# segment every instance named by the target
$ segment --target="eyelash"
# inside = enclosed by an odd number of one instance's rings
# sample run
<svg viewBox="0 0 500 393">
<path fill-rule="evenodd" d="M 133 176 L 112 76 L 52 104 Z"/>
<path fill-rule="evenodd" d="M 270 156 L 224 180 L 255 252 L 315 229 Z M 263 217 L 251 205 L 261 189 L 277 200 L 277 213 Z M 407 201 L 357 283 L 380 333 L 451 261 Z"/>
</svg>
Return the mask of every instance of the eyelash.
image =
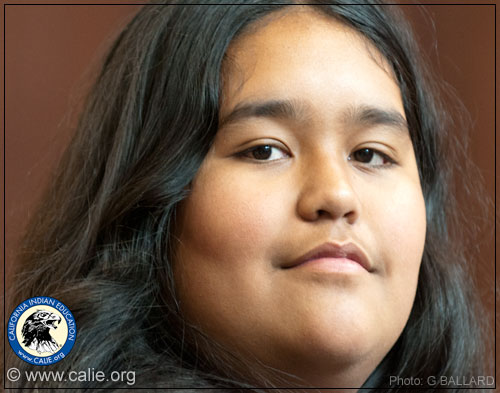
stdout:
<svg viewBox="0 0 500 393">
<path fill-rule="evenodd" d="M 348 156 L 348 160 L 351 161 L 354 154 L 364 151 L 368 151 L 381 157 L 383 161 L 383 164 L 373 165 L 369 165 L 370 168 L 379 169 L 386 169 L 396 164 L 396 161 L 386 154 L 376 149 L 370 148 L 362 148 L 357 150 Z M 361 162 L 361 164 L 365 164 L 363 163 Z"/>
<path fill-rule="evenodd" d="M 385 169 L 394 165 L 396 161 L 386 154 L 379 151 L 379 150 L 371 148 L 362 148 L 355 151 L 348 156 L 348 160 L 352 162 L 352 157 L 357 153 L 364 151 L 366 153 L 371 153 L 370 162 L 374 155 L 378 155 L 383 160 L 383 164 L 373 165 L 367 165 L 371 168 L 378 169 Z M 259 162 L 261 163 L 277 161 L 278 159 L 271 160 L 265 159 L 260 159 L 249 156 L 253 153 L 262 148 L 268 148 L 271 150 L 270 155 L 271 158 L 273 153 L 272 150 L 275 149 L 280 150 L 284 155 L 290 156 L 290 154 L 286 152 L 280 147 L 269 144 L 262 144 L 260 145 L 254 146 L 239 153 L 238 152 L 238 156 Z M 359 161 L 355 161 L 362 164 L 366 164 Z"/>
<path fill-rule="evenodd" d="M 238 153 L 238 156 L 252 160 L 259 161 L 262 163 L 269 162 L 277 161 L 279 159 L 272 160 L 264 159 L 260 159 L 253 157 L 250 156 L 250 154 L 256 152 L 258 149 L 267 147 L 271 149 L 273 149 L 280 150 L 284 155 L 289 156 L 290 156 L 290 154 L 286 152 L 283 148 L 269 144 L 260 144 L 262 145 L 257 145 Z M 271 150 L 271 157 L 273 153 Z"/>
</svg>

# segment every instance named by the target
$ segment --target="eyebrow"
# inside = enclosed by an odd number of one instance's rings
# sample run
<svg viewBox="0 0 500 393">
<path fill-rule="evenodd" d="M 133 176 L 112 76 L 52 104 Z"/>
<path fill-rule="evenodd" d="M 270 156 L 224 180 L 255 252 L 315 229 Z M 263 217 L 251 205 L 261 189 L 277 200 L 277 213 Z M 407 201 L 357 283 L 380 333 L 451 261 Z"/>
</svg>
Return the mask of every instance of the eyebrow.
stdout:
<svg viewBox="0 0 500 393">
<path fill-rule="evenodd" d="M 268 101 L 262 101 L 243 103 L 238 104 L 228 115 L 223 117 L 219 123 L 219 128 L 225 126 L 231 123 L 242 121 L 252 118 L 264 118 L 290 120 L 301 122 L 307 120 L 307 106 L 299 101 L 289 100 L 270 100 Z M 343 120 L 346 124 L 371 126 L 380 125 L 384 125 L 405 132 L 409 130 L 407 122 L 403 116 L 396 110 L 386 109 L 368 105 L 352 105 L 343 111 L 341 115 Z"/>
<path fill-rule="evenodd" d="M 357 106 L 351 106 L 343 112 L 344 121 L 351 124 L 360 124 L 368 126 L 382 125 L 397 129 L 405 132 L 409 132 L 408 124 L 405 118 L 396 110 L 386 109 L 365 105 L 361 105 Z"/>
<path fill-rule="evenodd" d="M 241 103 L 236 106 L 229 114 L 221 119 L 220 124 L 220 128 L 228 124 L 245 120 L 251 118 L 272 118 L 286 120 L 299 120 L 304 117 L 303 114 L 302 105 L 298 102 L 290 100 L 269 100 L 271 101 Z"/>
</svg>

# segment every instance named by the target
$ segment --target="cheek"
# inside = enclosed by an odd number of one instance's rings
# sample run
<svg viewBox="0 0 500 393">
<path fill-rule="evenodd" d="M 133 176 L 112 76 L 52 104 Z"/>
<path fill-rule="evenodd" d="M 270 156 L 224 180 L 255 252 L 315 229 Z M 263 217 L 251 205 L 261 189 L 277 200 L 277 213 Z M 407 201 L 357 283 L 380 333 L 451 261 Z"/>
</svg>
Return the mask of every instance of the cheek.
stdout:
<svg viewBox="0 0 500 393">
<path fill-rule="evenodd" d="M 200 169 L 189 196 L 180 206 L 175 236 L 179 239 L 174 265 L 174 272 L 177 293 L 185 317 L 211 336 L 222 342 L 230 342 L 230 346 L 238 346 L 243 337 L 252 337 L 248 332 L 248 322 L 262 306 L 261 298 L 268 299 L 271 288 L 271 276 L 266 274 L 270 268 L 269 260 L 275 243 L 283 225 L 285 204 L 279 187 L 273 187 L 271 181 L 263 188 L 249 176 L 236 176 L 230 171 L 206 165 Z"/>
<path fill-rule="evenodd" d="M 387 258 L 395 259 L 393 262 L 387 265 L 387 273 L 391 273 L 392 269 L 400 269 L 404 268 L 408 270 L 407 275 L 412 275 L 416 277 L 416 272 L 419 268 L 424 246 L 426 230 L 426 217 L 424 200 L 419 185 L 418 184 L 402 184 L 398 187 L 393 189 L 386 203 L 377 209 L 379 216 L 380 230 L 377 231 L 381 241 L 388 250 L 384 253 Z"/>
<path fill-rule="evenodd" d="M 271 242 L 279 227 L 276 222 L 283 216 L 279 212 L 283 201 L 274 191 L 262 190 L 250 181 L 246 182 L 224 173 L 213 173 L 209 176 L 205 176 L 201 171 L 198 182 L 193 185 L 193 192 L 185 202 L 182 209 L 183 213 L 182 236 L 183 240 L 188 242 L 191 250 L 219 264 L 232 263 L 242 260 L 258 257 L 262 250 L 267 249 L 266 244 Z"/>
<path fill-rule="evenodd" d="M 374 240 L 377 245 L 380 262 L 384 302 L 393 315 L 394 326 L 399 330 L 403 328 L 411 311 L 416 291 L 420 266 L 425 242 L 426 226 L 425 203 L 418 183 L 407 183 L 403 182 L 387 191 L 384 200 L 374 201 L 371 210 L 377 215 L 372 217 Z"/>
</svg>

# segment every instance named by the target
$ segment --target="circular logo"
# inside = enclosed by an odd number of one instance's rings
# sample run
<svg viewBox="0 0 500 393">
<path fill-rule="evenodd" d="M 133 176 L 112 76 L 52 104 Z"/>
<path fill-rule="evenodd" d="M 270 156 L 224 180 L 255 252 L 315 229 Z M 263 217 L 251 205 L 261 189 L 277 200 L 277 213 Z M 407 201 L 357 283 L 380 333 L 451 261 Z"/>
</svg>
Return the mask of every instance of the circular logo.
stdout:
<svg viewBox="0 0 500 393">
<path fill-rule="evenodd" d="M 35 297 L 26 300 L 17 306 L 10 316 L 8 323 L 8 342 L 18 357 L 24 361 L 34 365 L 50 365 L 62 360 L 71 350 L 76 340 L 76 324 L 72 313 L 62 302 L 50 297 Z"/>
</svg>

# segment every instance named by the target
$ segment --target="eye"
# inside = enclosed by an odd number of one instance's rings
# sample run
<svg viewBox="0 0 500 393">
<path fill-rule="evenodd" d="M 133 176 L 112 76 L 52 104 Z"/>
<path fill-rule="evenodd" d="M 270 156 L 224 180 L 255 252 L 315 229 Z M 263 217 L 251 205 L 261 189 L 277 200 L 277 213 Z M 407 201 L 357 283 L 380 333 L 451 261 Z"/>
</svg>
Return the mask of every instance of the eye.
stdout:
<svg viewBox="0 0 500 393">
<path fill-rule="evenodd" d="M 278 147 L 267 144 L 255 146 L 244 151 L 239 154 L 240 156 L 260 161 L 273 161 L 288 157 L 290 155 L 282 149 Z"/>
<path fill-rule="evenodd" d="M 381 152 L 374 149 L 368 148 L 364 148 L 356 151 L 349 156 L 348 160 L 354 160 L 360 163 L 364 164 L 368 164 L 368 166 L 377 168 L 378 167 L 387 167 L 395 164 L 395 161 L 385 154 Z"/>
</svg>

